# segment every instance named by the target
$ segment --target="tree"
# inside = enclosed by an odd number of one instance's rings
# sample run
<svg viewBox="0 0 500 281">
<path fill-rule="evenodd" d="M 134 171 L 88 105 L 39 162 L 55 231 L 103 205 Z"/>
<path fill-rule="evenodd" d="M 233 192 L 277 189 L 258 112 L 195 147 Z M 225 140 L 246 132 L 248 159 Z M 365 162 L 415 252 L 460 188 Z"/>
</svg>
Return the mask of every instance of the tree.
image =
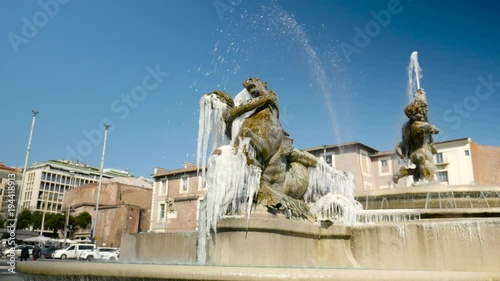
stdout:
<svg viewBox="0 0 500 281">
<path fill-rule="evenodd" d="M 3 228 L 6 220 L 5 220 L 3 216 L 0 215 L 0 228 Z"/>
<path fill-rule="evenodd" d="M 31 226 L 32 224 L 33 229 L 39 229 L 41 228 L 41 224 L 43 217 L 43 213 L 40 211 L 32 211 L 31 222 Z M 46 212 L 46 218 L 44 219 L 47 219 L 47 215 L 48 215 Z"/>
<path fill-rule="evenodd" d="M 65 220 L 65 216 L 62 214 L 59 213 L 55 214 L 46 214 L 45 227 L 47 229 L 51 230 L 55 233 L 57 233 L 59 229 L 60 230 L 64 231 Z"/>
<path fill-rule="evenodd" d="M 27 209 L 24 209 L 19 213 L 16 226 L 17 229 L 24 229 L 31 228 L 33 225 L 32 219 L 33 213 L 31 210 Z"/>
<path fill-rule="evenodd" d="M 76 216 L 75 221 L 76 219 L 76 225 L 77 225 L 79 229 L 87 229 L 87 227 L 92 221 L 92 216 L 87 212 L 85 211 Z"/>
</svg>

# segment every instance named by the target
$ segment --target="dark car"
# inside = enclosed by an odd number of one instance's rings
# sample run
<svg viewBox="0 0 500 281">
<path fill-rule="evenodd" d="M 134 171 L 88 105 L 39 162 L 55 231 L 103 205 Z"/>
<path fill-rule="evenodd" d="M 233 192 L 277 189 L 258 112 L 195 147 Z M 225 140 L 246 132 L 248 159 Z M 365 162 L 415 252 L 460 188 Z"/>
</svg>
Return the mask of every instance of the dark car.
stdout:
<svg viewBox="0 0 500 281">
<path fill-rule="evenodd" d="M 50 259 L 52 259 L 52 256 L 53 252 L 57 250 L 57 248 L 42 248 L 41 251 L 41 258 Z"/>
</svg>

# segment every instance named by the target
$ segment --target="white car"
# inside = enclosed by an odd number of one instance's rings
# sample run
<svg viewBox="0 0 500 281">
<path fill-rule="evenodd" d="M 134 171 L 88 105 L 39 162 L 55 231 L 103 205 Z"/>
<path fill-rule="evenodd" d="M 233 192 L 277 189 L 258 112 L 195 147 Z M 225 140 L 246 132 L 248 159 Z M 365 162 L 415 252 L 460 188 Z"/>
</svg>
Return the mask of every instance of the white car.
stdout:
<svg viewBox="0 0 500 281">
<path fill-rule="evenodd" d="M 104 261 L 112 261 L 110 262 L 118 261 L 119 259 L 120 251 L 118 248 L 116 251 L 110 252 L 104 252 L 101 254 L 103 262 Z"/>
<path fill-rule="evenodd" d="M 101 259 L 105 260 L 109 260 L 108 255 L 115 252 L 119 250 L 118 248 L 108 247 L 100 247 L 92 251 L 86 252 L 81 253 L 79 258 L 82 259 L 91 261 L 94 260 L 101 260 Z"/>
<path fill-rule="evenodd" d="M 29 251 L 29 256 L 32 257 L 32 253 L 34 246 L 32 245 L 18 245 L 20 246 L 16 246 L 14 250 L 12 247 L 7 247 L 1 254 L 1 256 L 6 257 L 12 255 L 13 250 L 15 253 L 15 257 L 20 257 L 22 248 L 27 247 L 28 247 Z"/>
<path fill-rule="evenodd" d="M 52 258 L 57 259 L 75 259 L 79 257 L 82 253 L 93 251 L 96 248 L 94 244 L 74 244 L 62 249 L 57 250 L 52 254 Z"/>
</svg>

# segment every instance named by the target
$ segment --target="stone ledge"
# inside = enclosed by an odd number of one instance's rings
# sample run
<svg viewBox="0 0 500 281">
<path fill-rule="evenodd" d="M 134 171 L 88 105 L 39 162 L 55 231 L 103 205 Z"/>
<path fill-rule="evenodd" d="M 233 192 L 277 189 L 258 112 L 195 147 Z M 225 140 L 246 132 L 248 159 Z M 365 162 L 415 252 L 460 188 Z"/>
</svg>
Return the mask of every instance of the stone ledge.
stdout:
<svg viewBox="0 0 500 281">
<path fill-rule="evenodd" d="M 85 276 L 87 280 L 115 280 L 133 280 L 145 278 L 155 280 L 217 280 L 221 281 L 232 280 L 306 280 L 310 281 L 323 280 L 348 280 L 352 281 L 379 280 L 383 281 L 402 280 L 446 280 L 465 281 L 500 280 L 500 272 L 470 272 L 448 271 L 414 271 L 392 270 L 346 269 L 324 268 L 294 268 L 284 267 L 280 268 L 258 267 L 208 266 L 184 265 L 133 264 L 115 264 L 91 263 L 30 261 L 17 264 L 16 270 L 24 274 L 40 276 L 40 280 L 54 280 L 56 276 Z"/>
<path fill-rule="evenodd" d="M 306 221 L 286 219 L 277 217 L 278 218 L 268 217 L 270 218 L 252 216 L 248 221 L 246 217 L 228 217 L 221 219 L 217 225 L 217 232 L 221 233 L 226 232 L 233 232 L 237 231 L 248 232 L 263 232 L 280 234 L 299 237 L 318 239 L 349 239 L 351 235 L 350 228 L 344 225 L 331 225 L 326 227 Z"/>
</svg>

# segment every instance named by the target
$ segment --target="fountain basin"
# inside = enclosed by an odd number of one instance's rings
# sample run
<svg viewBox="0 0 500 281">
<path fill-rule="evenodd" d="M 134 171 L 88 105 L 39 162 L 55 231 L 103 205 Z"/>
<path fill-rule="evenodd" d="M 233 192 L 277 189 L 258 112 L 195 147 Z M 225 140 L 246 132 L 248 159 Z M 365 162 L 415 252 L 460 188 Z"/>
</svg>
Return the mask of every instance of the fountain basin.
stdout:
<svg viewBox="0 0 500 281">
<path fill-rule="evenodd" d="M 500 208 L 500 186 L 494 186 L 460 185 L 457 186 L 432 185 L 428 186 L 419 186 L 404 188 L 387 189 L 368 191 L 361 191 L 356 193 L 356 198 L 363 206 L 363 210 L 384 209 L 446 209 L 463 208 L 467 209 L 486 208 Z"/>
<path fill-rule="evenodd" d="M 25 280 L 84 280 L 88 281 L 99 280 L 109 281 L 116 280 L 126 281 L 131 280 L 215 280 L 223 281 L 228 280 L 306 280 L 310 281 L 323 280 L 349 280 L 353 281 L 378 280 L 388 281 L 395 280 L 450 280 L 461 281 L 500 280 L 500 272 L 468 272 L 424 271 L 380 270 L 358 269 L 310 268 L 244 267 L 204 266 L 188 265 L 126 264 L 81 263 L 69 262 L 55 262 L 32 261 L 19 263 L 16 268 L 18 272 L 23 273 Z M 84 279 L 80 279 L 74 276 L 85 276 Z"/>
</svg>

